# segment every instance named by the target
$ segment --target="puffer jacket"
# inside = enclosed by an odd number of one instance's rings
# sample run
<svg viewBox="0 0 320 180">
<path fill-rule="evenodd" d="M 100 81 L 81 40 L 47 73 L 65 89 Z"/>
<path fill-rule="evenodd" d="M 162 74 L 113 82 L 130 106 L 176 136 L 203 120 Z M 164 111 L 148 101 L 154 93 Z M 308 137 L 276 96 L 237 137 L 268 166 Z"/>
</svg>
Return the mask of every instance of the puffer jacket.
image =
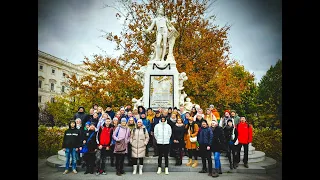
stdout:
<svg viewBox="0 0 320 180">
<path fill-rule="evenodd" d="M 146 146 L 148 143 L 149 139 L 149 135 L 147 130 L 146 130 L 145 126 L 143 126 L 139 128 L 138 127 L 133 129 L 132 133 L 130 137 L 130 143 L 132 147 L 132 157 L 135 158 L 141 158 L 145 157 L 146 150 Z M 145 130 L 142 129 L 145 128 Z"/>
<path fill-rule="evenodd" d="M 157 144 L 169 144 L 170 138 L 172 134 L 172 130 L 170 125 L 168 123 L 167 125 L 167 120 L 164 122 L 160 122 L 155 126 L 154 131 L 154 135 L 157 142 Z"/>
</svg>

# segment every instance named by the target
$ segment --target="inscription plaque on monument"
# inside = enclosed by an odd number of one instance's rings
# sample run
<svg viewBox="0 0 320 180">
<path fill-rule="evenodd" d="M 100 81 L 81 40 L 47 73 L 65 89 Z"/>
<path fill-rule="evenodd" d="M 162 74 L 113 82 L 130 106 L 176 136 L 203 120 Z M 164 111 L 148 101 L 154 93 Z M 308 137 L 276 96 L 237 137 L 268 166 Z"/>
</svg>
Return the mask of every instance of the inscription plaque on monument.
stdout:
<svg viewBox="0 0 320 180">
<path fill-rule="evenodd" d="M 150 75 L 150 81 L 149 92 L 150 96 L 149 101 L 150 107 L 154 109 L 154 108 L 165 107 L 163 108 L 173 107 L 174 105 L 174 85 L 173 87 L 174 82 L 173 75 Z"/>
</svg>

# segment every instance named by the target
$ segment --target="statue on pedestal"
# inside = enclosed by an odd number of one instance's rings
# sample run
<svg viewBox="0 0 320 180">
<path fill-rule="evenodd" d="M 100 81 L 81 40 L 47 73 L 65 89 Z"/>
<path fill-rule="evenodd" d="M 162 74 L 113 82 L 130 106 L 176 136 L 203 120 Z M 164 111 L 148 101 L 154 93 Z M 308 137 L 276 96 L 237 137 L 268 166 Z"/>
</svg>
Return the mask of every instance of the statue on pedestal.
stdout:
<svg viewBox="0 0 320 180">
<path fill-rule="evenodd" d="M 153 19 L 151 24 L 148 29 L 144 30 L 144 32 L 150 32 L 156 25 L 157 31 L 156 36 L 156 40 L 155 44 L 152 44 L 152 47 L 156 49 L 154 55 L 152 55 L 150 60 L 155 61 L 163 61 L 167 51 L 167 42 L 169 42 L 169 47 L 168 58 L 169 56 L 171 60 L 175 59 L 173 57 L 173 48 L 175 41 L 175 39 L 180 35 L 171 23 L 164 15 L 164 11 L 162 6 L 160 6 L 157 11 L 157 17 Z"/>
</svg>

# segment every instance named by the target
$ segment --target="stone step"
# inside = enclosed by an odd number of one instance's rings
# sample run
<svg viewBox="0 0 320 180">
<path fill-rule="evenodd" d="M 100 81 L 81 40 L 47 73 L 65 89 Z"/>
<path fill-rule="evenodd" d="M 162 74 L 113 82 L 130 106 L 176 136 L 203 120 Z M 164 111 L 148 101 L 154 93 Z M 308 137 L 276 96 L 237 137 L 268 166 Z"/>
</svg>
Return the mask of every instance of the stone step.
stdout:
<svg viewBox="0 0 320 180">
<path fill-rule="evenodd" d="M 249 146 L 248 152 L 249 156 L 250 154 L 254 154 L 255 151 L 255 147 L 251 146 Z M 154 152 L 154 151 L 153 147 L 149 147 L 149 152 Z M 241 152 L 243 155 L 244 151 L 244 149 L 242 146 L 240 154 Z"/>
<path fill-rule="evenodd" d="M 264 161 L 265 157 L 265 153 L 261 151 L 254 151 L 254 153 L 248 155 L 248 163 L 251 163 Z M 158 160 L 158 156 L 154 157 L 153 156 L 153 152 L 150 152 L 149 157 L 145 157 L 144 159 L 144 163 L 151 164 L 157 164 Z M 228 158 L 226 157 L 224 153 L 220 156 L 221 165 L 222 164 L 229 164 Z M 65 153 L 63 150 L 59 150 L 61 151 L 58 151 L 58 159 L 65 161 Z M 173 157 L 169 157 L 169 164 L 175 164 L 175 158 Z M 186 156 L 184 156 L 182 160 L 182 163 L 186 164 L 187 163 L 189 158 Z M 240 157 L 242 161 L 243 158 L 243 153 L 240 153 Z M 201 163 L 201 157 L 198 157 L 199 163 Z M 125 158 L 125 163 L 128 163 L 127 158 Z M 213 161 L 214 160 L 214 156 L 212 156 Z M 162 161 L 164 164 L 164 157 Z"/>
<path fill-rule="evenodd" d="M 265 157 L 263 161 L 257 162 L 248 162 L 249 166 L 249 168 L 244 167 L 242 162 L 240 162 L 240 166 L 236 169 L 230 170 L 228 164 L 222 164 L 222 172 L 225 173 L 267 173 L 267 170 L 274 168 L 275 168 L 277 163 L 274 159 L 267 157 Z M 195 168 L 189 167 L 184 164 L 186 163 L 184 163 L 180 166 L 174 166 L 173 162 L 169 163 L 169 171 L 172 172 L 196 172 L 200 171 L 202 167 L 201 160 L 199 160 L 199 165 Z M 58 158 L 58 155 L 54 155 L 47 158 L 47 165 L 57 168 L 59 171 L 63 171 L 65 168 L 65 161 L 62 160 Z M 157 163 L 149 163 L 144 161 L 144 165 L 143 170 L 145 172 L 156 172 L 157 170 Z M 109 172 L 115 172 L 115 168 L 110 166 L 110 162 L 107 162 L 106 167 L 106 171 Z M 128 166 L 124 165 L 124 171 L 128 173 L 132 173 L 132 166 Z M 82 173 L 85 169 L 80 166 L 77 166 L 77 170 Z M 213 162 L 213 167 L 214 165 L 214 160 Z M 164 167 L 164 162 L 162 166 Z"/>
</svg>

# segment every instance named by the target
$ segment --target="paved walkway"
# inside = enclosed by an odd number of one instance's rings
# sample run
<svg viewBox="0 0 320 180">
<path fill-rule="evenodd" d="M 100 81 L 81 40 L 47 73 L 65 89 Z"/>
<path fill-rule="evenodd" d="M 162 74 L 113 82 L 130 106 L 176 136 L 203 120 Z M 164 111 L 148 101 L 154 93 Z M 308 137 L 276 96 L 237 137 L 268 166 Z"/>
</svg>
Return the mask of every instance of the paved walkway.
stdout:
<svg viewBox="0 0 320 180">
<path fill-rule="evenodd" d="M 171 172 L 169 167 L 169 175 L 163 175 L 165 174 L 158 175 L 154 172 L 146 172 L 141 175 L 132 175 L 132 172 L 127 172 L 127 174 L 121 176 L 117 176 L 114 172 L 110 172 L 106 175 L 101 175 L 97 176 L 93 174 L 88 174 L 84 175 L 82 171 L 77 174 L 69 173 L 63 176 L 62 172 L 55 168 L 46 165 L 46 159 L 38 159 L 38 179 L 41 180 L 85 180 L 96 180 L 100 179 L 101 180 L 110 179 L 133 180 L 175 180 L 177 179 L 190 180 L 212 179 L 212 177 L 209 177 L 205 172 L 204 174 L 195 172 Z M 225 173 L 221 174 L 218 178 L 213 178 L 213 179 L 226 180 L 282 180 L 282 163 L 275 169 L 269 170 L 267 174 L 255 174 L 233 173 Z"/>
</svg>

